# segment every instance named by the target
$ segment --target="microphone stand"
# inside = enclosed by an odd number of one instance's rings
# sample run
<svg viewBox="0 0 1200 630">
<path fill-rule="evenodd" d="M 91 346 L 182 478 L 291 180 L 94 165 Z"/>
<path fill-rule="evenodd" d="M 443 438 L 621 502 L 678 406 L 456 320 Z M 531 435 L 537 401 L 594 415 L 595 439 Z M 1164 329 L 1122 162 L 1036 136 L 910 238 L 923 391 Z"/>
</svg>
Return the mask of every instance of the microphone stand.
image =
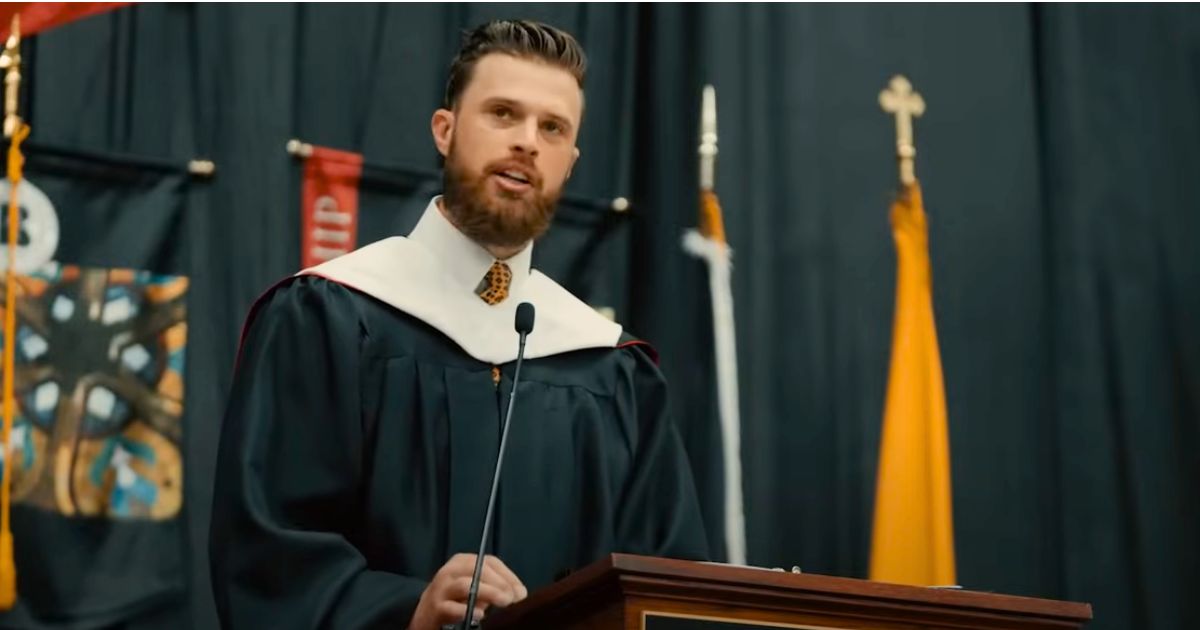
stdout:
<svg viewBox="0 0 1200 630">
<path fill-rule="evenodd" d="M 468 596 L 467 606 L 464 618 L 459 627 L 463 630 L 472 630 L 480 627 L 478 623 L 472 620 L 479 587 L 486 548 L 490 534 L 503 459 L 506 449 L 508 433 L 511 422 L 524 354 L 527 335 L 533 330 L 534 312 L 533 305 L 526 302 L 518 306 L 514 325 L 519 335 L 519 347 L 513 381 L 502 431 L 492 483 L 488 501 L 480 544 Z"/>
</svg>

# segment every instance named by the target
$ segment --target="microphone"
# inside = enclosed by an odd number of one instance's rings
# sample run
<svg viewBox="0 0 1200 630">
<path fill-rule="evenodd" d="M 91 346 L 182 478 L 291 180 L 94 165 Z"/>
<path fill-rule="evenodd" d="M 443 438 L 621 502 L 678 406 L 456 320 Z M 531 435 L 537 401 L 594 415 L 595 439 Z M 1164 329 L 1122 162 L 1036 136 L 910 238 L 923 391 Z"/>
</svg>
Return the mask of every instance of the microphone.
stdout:
<svg viewBox="0 0 1200 630">
<path fill-rule="evenodd" d="M 512 417 L 527 337 L 534 329 L 535 311 L 533 305 L 527 302 L 523 302 L 518 305 L 515 316 L 514 327 L 519 336 L 519 345 L 517 359 L 509 401 L 501 433 L 501 438 L 490 491 L 479 549 L 469 591 L 466 611 L 461 626 L 462 630 L 480 627 L 477 622 L 471 621 L 476 603 L 486 547 L 489 537 L 504 454 L 506 449 L 508 431 Z"/>
</svg>

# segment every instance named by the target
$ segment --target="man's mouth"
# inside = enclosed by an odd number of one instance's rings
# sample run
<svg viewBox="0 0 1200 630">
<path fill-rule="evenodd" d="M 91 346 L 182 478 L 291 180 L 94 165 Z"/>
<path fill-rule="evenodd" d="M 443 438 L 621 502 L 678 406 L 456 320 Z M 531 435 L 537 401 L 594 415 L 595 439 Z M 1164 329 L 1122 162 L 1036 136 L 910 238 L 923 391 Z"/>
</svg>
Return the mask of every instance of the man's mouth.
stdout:
<svg viewBox="0 0 1200 630">
<path fill-rule="evenodd" d="M 499 171 L 498 175 L 509 180 L 522 184 L 528 185 L 531 184 L 530 178 L 525 174 L 520 171 L 510 169 L 510 170 Z"/>
<path fill-rule="evenodd" d="M 536 188 L 536 176 L 532 171 L 521 165 L 511 163 L 507 165 L 499 165 L 492 173 L 499 188 L 507 193 L 523 195 L 528 194 Z"/>
</svg>

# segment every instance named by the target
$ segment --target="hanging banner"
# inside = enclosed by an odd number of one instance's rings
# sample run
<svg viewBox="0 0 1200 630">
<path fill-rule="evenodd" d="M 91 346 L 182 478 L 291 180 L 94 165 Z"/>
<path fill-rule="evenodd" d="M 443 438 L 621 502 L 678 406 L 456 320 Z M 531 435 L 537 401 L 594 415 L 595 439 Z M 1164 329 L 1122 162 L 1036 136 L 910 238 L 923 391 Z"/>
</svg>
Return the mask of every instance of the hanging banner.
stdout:
<svg viewBox="0 0 1200 630">
<path fill-rule="evenodd" d="M 0 615 L 0 628 L 110 627 L 187 596 L 187 570 L 185 554 L 185 394 L 189 280 L 185 273 L 186 190 L 191 179 L 184 164 L 139 164 L 127 157 L 113 158 L 35 146 L 26 153 L 24 180 L 20 183 L 14 386 L 16 406 L 11 442 L 12 526 L 18 583 L 17 606 Z M 9 190 L 0 186 L 0 205 L 7 209 Z"/>
<path fill-rule="evenodd" d="M 359 206 L 358 192 L 363 160 L 360 154 L 313 145 L 311 155 L 305 159 L 302 195 L 302 268 L 308 268 L 354 250 L 357 242 Z"/>
</svg>

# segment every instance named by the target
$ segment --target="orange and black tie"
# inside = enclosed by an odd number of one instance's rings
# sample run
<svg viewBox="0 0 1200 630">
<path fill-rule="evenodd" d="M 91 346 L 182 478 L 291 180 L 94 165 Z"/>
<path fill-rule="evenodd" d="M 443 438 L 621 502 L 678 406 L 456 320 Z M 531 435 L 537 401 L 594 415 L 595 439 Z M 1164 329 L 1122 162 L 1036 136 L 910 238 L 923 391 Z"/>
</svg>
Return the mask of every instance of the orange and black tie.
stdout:
<svg viewBox="0 0 1200 630">
<path fill-rule="evenodd" d="M 490 305 L 499 304 L 507 298 L 512 279 L 512 272 L 505 262 L 495 261 L 477 287 L 476 292 L 483 301 Z"/>
</svg>

